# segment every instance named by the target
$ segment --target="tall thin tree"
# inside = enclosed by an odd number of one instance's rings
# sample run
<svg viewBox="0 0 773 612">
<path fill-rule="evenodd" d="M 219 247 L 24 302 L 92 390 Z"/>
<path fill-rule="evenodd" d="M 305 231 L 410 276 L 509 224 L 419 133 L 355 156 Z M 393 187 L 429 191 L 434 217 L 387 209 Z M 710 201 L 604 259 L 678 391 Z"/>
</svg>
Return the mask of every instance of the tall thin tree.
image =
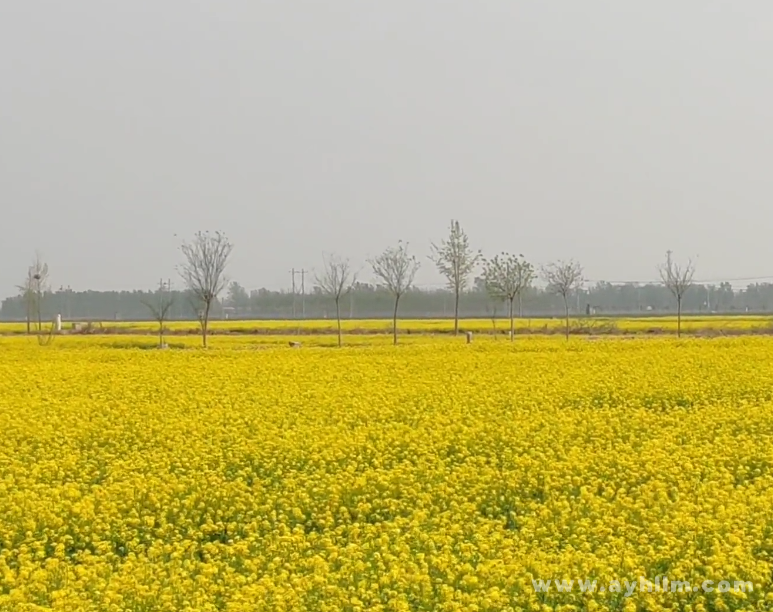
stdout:
<svg viewBox="0 0 773 612">
<path fill-rule="evenodd" d="M 164 324 L 168 318 L 173 305 L 175 296 L 171 289 L 171 282 L 165 282 L 160 280 L 158 289 L 147 298 L 143 299 L 142 302 L 150 311 L 154 319 L 159 325 L 159 348 L 164 348 Z"/>
<path fill-rule="evenodd" d="M 524 255 L 514 255 L 506 253 L 502 253 L 492 258 L 483 262 L 483 280 L 485 288 L 490 297 L 496 300 L 502 300 L 507 302 L 509 307 L 510 331 L 510 339 L 514 341 L 514 301 L 525 288 L 529 286 L 535 277 L 533 266 L 525 260 Z"/>
<path fill-rule="evenodd" d="M 352 270 L 349 261 L 333 254 L 327 257 L 323 255 L 323 268 L 321 272 L 315 275 L 315 280 L 320 290 L 333 299 L 335 303 L 337 326 L 338 346 L 342 347 L 342 337 L 340 307 L 340 303 L 341 297 L 347 294 L 351 291 L 353 285 L 356 281 L 356 275 Z"/>
<path fill-rule="evenodd" d="M 46 294 L 49 290 L 49 266 L 43 259 L 40 253 L 36 251 L 35 257 L 27 270 L 27 274 L 24 283 L 17 286 L 24 301 L 26 314 L 26 325 L 27 335 L 31 334 L 32 322 L 36 322 L 38 337 L 42 335 L 42 320 L 43 304 Z"/>
<path fill-rule="evenodd" d="M 183 256 L 183 261 L 178 270 L 193 301 L 201 327 L 203 346 L 207 347 L 209 321 L 212 307 L 219 295 L 227 287 L 228 279 L 225 273 L 234 246 L 224 233 L 218 231 L 214 233 L 204 232 L 197 232 L 191 242 L 183 242 L 181 249 Z"/>
<path fill-rule="evenodd" d="M 552 293 L 561 296 L 563 300 L 565 309 L 565 335 L 568 342 L 570 332 L 568 299 L 570 295 L 581 288 L 584 281 L 583 270 L 581 265 L 574 260 L 565 261 L 561 260 L 548 264 L 542 270 L 542 277 L 547 283 L 547 290 Z"/>
<path fill-rule="evenodd" d="M 397 246 L 388 248 L 378 256 L 367 261 L 371 266 L 376 277 L 383 282 L 389 292 L 394 296 L 393 327 L 393 342 L 396 346 L 398 341 L 397 319 L 399 302 L 401 298 L 411 287 L 420 265 L 417 259 L 409 253 L 408 244 L 400 241 Z"/>
<path fill-rule="evenodd" d="M 452 220 L 450 226 L 448 237 L 438 244 L 432 243 L 431 248 L 430 260 L 435 264 L 438 270 L 446 280 L 448 288 L 454 293 L 454 334 L 457 335 L 459 330 L 459 306 L 460 294 L 465 291 L 468 285 L 469 278 L 482 256 L 479 251 L 475 251 L 470 247 L 468 237 L 457 220 Z"/>
<path fill-rule="evenodd" d="M 666 261 L 658 267 L 661 279 L 666 287 L 675 298 L 677 302 L 677 337 L 681 337 L 681 325 L 682 303 L 685 294 L 693 284 L 693 280 L 695 271 L 695 267 L 692 261 L 688 260 L 687 264 L 681 265 L 673 261 L 672 256 L 672 251 L 668 250 L 666 254 Z"/>
<path fill-rule="evenodd" d="M 27 275 L 23 283 L 16 286 L 25 308 L 26 328 L 27 335 L 31 335 L 32 331 L 32 324 L 35 300 L 35 283 L 32 270 L 32 267 L 28 267 Z"/>
</svg>

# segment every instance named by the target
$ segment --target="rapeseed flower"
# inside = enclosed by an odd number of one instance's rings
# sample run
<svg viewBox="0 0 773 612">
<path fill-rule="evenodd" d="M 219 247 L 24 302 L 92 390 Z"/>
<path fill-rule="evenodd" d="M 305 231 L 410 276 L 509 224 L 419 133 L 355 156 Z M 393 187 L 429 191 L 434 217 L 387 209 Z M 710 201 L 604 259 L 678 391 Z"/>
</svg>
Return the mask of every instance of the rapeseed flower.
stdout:
<svg viewBox="0 0 773 612">
<path fill-rule="evenodd" d="M 517 343 L 482 341 L 469 345 L 441 340 L 403 346 L 246 350 L 225 346 L 209 350 L 148 351 L 113 348 L 106 340 L 63 339 L 46 348 L 12 338 L 0 342 L 0 610 L 383 610 L 549 610 L 560 609 L 765 610 L 773 566 L 773 348 L 764 337 L 713 340 L 584 340 L 519 339 Z M 664 575 L 698 585 L 704 580 L 752 581 L 753 593 L 632 593 L 534 592 L 532 579 L 634 580 Z"/>
</svg>

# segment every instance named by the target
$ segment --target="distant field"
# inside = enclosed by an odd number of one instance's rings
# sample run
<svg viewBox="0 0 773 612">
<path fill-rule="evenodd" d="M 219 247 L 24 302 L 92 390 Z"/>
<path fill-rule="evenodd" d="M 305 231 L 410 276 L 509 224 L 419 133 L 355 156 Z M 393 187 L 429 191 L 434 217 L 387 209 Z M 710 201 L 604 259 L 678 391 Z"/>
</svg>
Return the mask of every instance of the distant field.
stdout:
<svg viewBox="0 0 773 612">
<path fill-rule="evenodd" d="M 217 320 L 209 322 L 212 334 L 297 335 L 305 336 L 333 334 L 336 330 L 336 320 Z M 570 323 L 572 334 L 668 334 L 676 332 L 677 320 L 675 316 L 657 317 L 600 317 L 572 319 Z M 682 318 L 682 331 L 690 334 L 713 333 L 773 333 L 773 317 L 756 315 L 745 316 L 687 316 Z M 76 324 L 65 322 L 62 329 L 68 333 L 116 334 L 155 334 L 158 328 L 155 322 L 102 321 Z M 407 319 L 398 321 L 398 328 L 401 334 L 449 334 L 453 332 L 453 319 Z M 552 334 L 563 331 L 564 321 L 559 318 L 516 319 L 515 328 L 517 334 Z M 348 335 L 390 334 L 392 327 L 391 320 L 342 320 L 342 330 Z M 459 329 L 480 334 L 506 334 L 510 327 L 507 319 L 462 319 Z M 165 324 L 166 330 L 175 335 L 199 334 L 200 330 L 197 321 L 175 321 Z M 0 323 L 0 334 L 21 334 L 27 329 L 24 323 Z M 79 325 L 81 330 L 73 329 L 73 325 Z"/>
<path fill-rule="evenodd" d="M 333 334 L 288 334 L 218 334 L 211 336 L 208 342 L 210 349 L 239 350 L 259 350 L 271 348 L 287 348 L 290 342 L 299 341 L 303 348 L 326 347 L 337 347 L 337 337 Z M 156 349 L 158 345 L 158 337 L 152 334 L 140 333 L 123 333 L 119 334 L 84 334 L 64 335 L 53 339 L 50 346 L 39 347 L 45 349 L 53 347 L 57 350 L 81 349 L 87 347 L 94 347 L 118 349 Z M 356 348 L 388 347 L 392 345 L 391 334 L 375 333 L 349 335 L 344 338 L 345 346 Z M 400 338 L 400 345 L 446 345 L 450 346 L 464 343 L 463 339 L 448 335 L 412 334 Z M 5 349 L 39 348 L 35 338 L 21 334 L 0 335 L 0 350 Z M 171 349 L 200 349 L 202 345 L 200 335 L 191 334 L 165 336 L 165 341 Z M 497 344 L 509 342 L 506 337 L 480 336 L 475 341 L 476 345 L 486 343 Z M 522 340 L 547 341 L 552 339 L 544 336 L 531 336 Z"/>
</svg>

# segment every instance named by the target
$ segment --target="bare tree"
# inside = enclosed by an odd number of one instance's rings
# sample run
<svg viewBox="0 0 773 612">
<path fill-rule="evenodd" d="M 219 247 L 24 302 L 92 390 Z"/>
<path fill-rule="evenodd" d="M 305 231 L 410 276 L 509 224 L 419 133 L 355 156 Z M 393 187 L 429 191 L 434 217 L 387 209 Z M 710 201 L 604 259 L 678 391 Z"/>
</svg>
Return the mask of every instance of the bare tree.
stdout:
<svg viewBox="0 0 773 612">
<path fill-rule="evenodd" d="M 171 289 L 171 282 L 166 283 L 162 280 L 160 280 L 158 289 L 148 298 L 142 301 L 145 306 L 150 310 L 154 320 L 158 322 L 159 326 L 159 348 L 164 348 L 164 324 L 168 317 L 174 302 L 174 295 Z"/>
<path fill-rule="evenodd" d="M 492 333 L 496 340 L 497 329 L 496 325 L 497 315 L 497 308 L 499 300 L 492 299 L 491 301 L 486 303 L 486 312 L 490 317 L 492 325 Z"/>
<path fill-rule="evenodd" d="M 16 286 L 25 302 L 27 335 L 31 334 L 32 321 L 36 322 L 38 335 L 40 336 L 42 332 L 42 320 L 43 302 L 47 291 L 49 291 L 49 269 L 47 264 L 43 260 L 40 253 L 36 252 L 35 257 L 32 263 L 28 268 L 27 275 L 23 284 Z"/>
<path fill-rule="evenodd" d="M 467 288 L 469 278 L 482 256 L 480 252 L 473 251 L 469 244 L 469 239 L 457 220 L 451 220 L 448 238 L 441 241 L 439 245 L 432 243 L 430 259 L 436 266 L 438 270 L 446 279 L 449 289 L 454 292 L 454 334 L 457 335 L 459 330 L 459 302 L 460 294 Z"/>
<path fill-rule="evenodd" d="M 549 264 L 542 269 L 542 274 L 544 279 L 547 283 L 547 290 L 562 297 L 565 308 L 565 331 L 566 339 L 569 340 L 569 310 L 568 301 L 571 293 L 580 289 L 584 281 L 583 270 L 581 265 L 577 262 L 573 260 L 567 261 L 558 261 Z"/>
<path fill-rule="evenodd" d="M 34 310 L 35 299 L 34 280 L 31 272 L 32 268 L 30 267 L 24 282 L 16 287 L 19 291 L 19 294 L 23 301 L 25 306 L 26 326 L 26 331 L 27 335 L 31 335 L 32 331 L 32 322 Z"/>
<path fill-rule="evenodd" d="M 342 347 L 341 317 L 340 314 L 340 300 L 342 296 L 348 294 L 351 290 L 353 285 L 356 281 L 356 274 L 352 272 L 350 264 L 348 260 L 340 258 L 334 254 L 327 257 L 323 256 L 323 269 L 321 273 L 315 275 L 315 280 L 322 292 L 333 298 L 335 303 L 337 324 L 338 342 L 338 346 Z"/>
<path fill-rule="evenodd" d="M 659 266 L 659 273 L 664 284 L 667 288 L 677 300 L 677 336 L 681 337 L 681 314 L 683 298 L 688 289 L 692 286 L 695 269 L 694 265 L 690 259 L 684 267 L 674 262 L 672 258 L 672 251 L 668 250 L 666 254 L 666 259 L 665 263 Z"/>
<path fill-rule="evenodd" d="M 533 266 L 524 259 L 523 255 L 514 255 L 506 253 L 502 253 L 489 260 L 484 260 L 483 267 L 483 280 L 487 292 L 492 299 L 505 301 L 509 304 L 510 338 L 514 341 L 514 310 L 513 305 L 516 298 L 533 280 L 535 276 Z"/>
<path fill-rule="evenodd" d="M 213 234 L 206 232 L 197 232 L 191 242 L 183 242 L 181 249 L 184 260 L 178 269 L 187 289 L 192 297 L 202 331 L 203 346 L 207 348 L 208 325 L 212 307 L 219 295 L 226 288 L 228 281 L 225 272 L 231 254 L 233 250 L 233 245 L 224 233 L 218 231 Z"/>
<path fill-rule="evenodd" d="M 395 298 L 393 317 L 393 343 L 397 346 L 397 315 L 400 298 L 410 289 L 420 265 L 414 256 L 410 255 L 408 249 L 408 244 L 400 241 L 396 247 L 390 247 L 376 257 L 368 261 L 372 268 L 374 273 L 385 285 L 389 292 L 393 294 Z"/>
</svg>

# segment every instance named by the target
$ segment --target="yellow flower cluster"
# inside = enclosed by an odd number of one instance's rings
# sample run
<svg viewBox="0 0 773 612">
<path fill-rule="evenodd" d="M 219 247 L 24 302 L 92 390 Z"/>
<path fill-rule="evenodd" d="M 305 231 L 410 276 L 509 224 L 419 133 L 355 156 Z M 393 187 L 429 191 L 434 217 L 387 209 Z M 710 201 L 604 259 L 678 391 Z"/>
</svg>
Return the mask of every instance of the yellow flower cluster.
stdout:
<svg viewBox="0 0 773 612">
<path fill-rule="evenodd" d="M 394 347 L 307 348 L 134 350 L 62 337 L 49 347 L 6 339 L 0 345 L 0 609 L 143 611 L 365 611 L 666 610 L 767 610 L 773 558 L 773 343 L 751 337 L 717 340 L 597 340 L 522 339 L 515 342 L 432 342 Z M 703 579 L 752 581 L 752 593 L 582 593 L 534 592 L 532 579 L 634 580 L 661 575 L 699 585 Z"/>
</svg>

